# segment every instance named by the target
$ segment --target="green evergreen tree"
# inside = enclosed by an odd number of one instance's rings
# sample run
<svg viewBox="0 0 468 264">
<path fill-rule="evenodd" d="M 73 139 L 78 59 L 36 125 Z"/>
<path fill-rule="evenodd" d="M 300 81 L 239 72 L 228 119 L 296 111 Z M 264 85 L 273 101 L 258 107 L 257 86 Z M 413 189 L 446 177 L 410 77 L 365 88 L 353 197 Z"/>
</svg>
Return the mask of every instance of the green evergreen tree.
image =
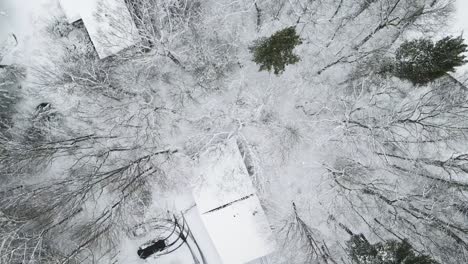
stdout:
<svg viewBox="0 0 468 264">
<path fill-rule="evenodd" d="M 425 84 L 444 76 L 446 73 L 455 71 L 455 67 L 460 66 L 466 63 L 466 56 L 462 54 L 467 51 L 467 46 L 463 41 L 461 36 L 454 38 L 449 36 L 440 40 L 435 43 L 431 40 L 426 38 L 409 41 L 404 42 L 398 49 L 396 53 L 396 62 L 393 68 L 394 75 L 400 78 L 409 80 L 414 84 Z"/>
<path fill-rule="evenodd" d="M 300 59 L 297 55 L 293 53 L 293 49 L 298 45 L 302 44 L 301 38 L 297 35 L 294 27 L 289 27 L 274 33 L 270 38 L 263 38 L 257 41 L 250 49 L 254 56 L 253 61 L 260 65 L 260 71 L 265 70 L 272 71 L 277 75 L 284 72 L 286 65 L 297 63 Z"/>
<path fill-rule="evenodd" d="M 357 264 L 437 264 L 437 262 L 427 255 L 416 255 L 411 246 L 406 240 L 402 241 L 390 240 L 383 243 L 370 244 L 363 234 L 358 235 L 354 235 L 347 242 L 348 251 L 353 262 Z"/>
</svg>

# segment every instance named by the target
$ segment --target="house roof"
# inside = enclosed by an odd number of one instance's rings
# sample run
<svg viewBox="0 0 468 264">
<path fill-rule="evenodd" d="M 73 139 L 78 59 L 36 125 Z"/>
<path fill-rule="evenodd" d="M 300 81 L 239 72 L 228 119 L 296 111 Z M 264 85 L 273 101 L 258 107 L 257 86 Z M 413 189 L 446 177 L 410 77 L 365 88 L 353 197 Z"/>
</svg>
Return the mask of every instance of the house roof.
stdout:
<svg viewBox="0 0 468 264">
<path fill-rule="evenodd" d="M 236 140 L 231 140 L 225 145 L 216 146 L 200 156 L 199 160 L 198 175 L 198 182 L 193 191 L 194 197 L 200 212 L 205 212 L 224 205 L 241 198 L 252 194 L 256 192 L 237 146 Z"/>
<path fill-rule="evenodd" d="M 266 216 L 256 195 L 253 195 L 247 199 L 239 201 L 221 209 L 214 211 L 201 214 L 201 218 L 214 245 L 218 253 L 224 264 L 243 264 L 270 254 L 275 250 L 275 241 Z"/>
<path fill-rule="evenodd" d="M 194 198 L 203 223 L 221 259 L 223 264 L 242 264 L 265 256 L 275 251 L 275 241 L 265 214 L 239 151 L 236 141 L 232 139 L 227 143 L 209 150 L 200 157 L 200 165 L 197 173 L 199 179 L 193 191 Z"/>
<path fill-rule="evenodd" d="M 127 7 L 124 0 L 60 0 L 60 3 L 69 23 L 75 22 L 81 19 L 83 22 L 91 39 L 100 59 L 113 55 L 136 44 L 139 40 L 137 28 Z"/>
<path fill-rule="evenodd" d="M 124 1 L 125 0 L 81 0 L 82 7 L 79 12 L 85 26 L 97 52 L 100 58 L 102 59 L 119 52 L 136 44 L 139 39 L 137 29 L 130 13 Z"/>
<path fill-rule="evenodd" d="M 75 22 L 81 19 L 80 13 L 79 10 L 82 6 L 83 5 L 82 1 L 70 0 L 59 0 L 60 5 L 62 8 L 64 12 L 68 22 L 71 23 Z"/>
</svg>

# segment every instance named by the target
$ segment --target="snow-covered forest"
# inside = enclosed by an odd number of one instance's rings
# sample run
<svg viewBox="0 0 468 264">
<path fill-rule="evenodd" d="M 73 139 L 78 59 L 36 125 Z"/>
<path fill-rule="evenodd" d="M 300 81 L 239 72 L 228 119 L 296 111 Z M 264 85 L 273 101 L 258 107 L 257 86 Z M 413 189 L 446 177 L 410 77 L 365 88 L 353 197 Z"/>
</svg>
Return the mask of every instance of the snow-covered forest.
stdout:
<svg viewBox="0 0 468 264">
<path fill-rule="evenodd" d="M 126 5 L 136 26 L 139 42 L 130 48 L 104 59 L 99 58 L 83 23 L 68 23 L 58 3 L 54 3 L 49 15 L 36 25 L 36 46 L 27 51 L 15 51 L 13 56 L 29 55 L 9 65 L 0 65 L 0 263 L 143 263 L 182 264 L 201 263 L 186 251 L 179 251 L 151 260 L 140 260 L 136 254 L 140 241 L 135 240 L 135 227 L 153 219 L 160 221 L 180 217 L 190 208 L 192 187 L 199 181 L 199 158 L 208 150 L 234 139 L 237 143 L 276 241 L 275 251 L 258 263 L 283 264 L 327 263 L 332 264 L 385 264 L 468 263 L 468 89 L 451 75 L 455 67 L 464 65 L 466 46 L 460 37 L 445 34 L 454 9 L 452 0 L 126 0 Z M 122 35 L 136 36 L 120 18 L 112 22 Z M 0 47 L 0 58 L 10 53 L 18 43 L 13 39 Z M 113 13 L 125 12 L 117 8 Z"/>
</svg>

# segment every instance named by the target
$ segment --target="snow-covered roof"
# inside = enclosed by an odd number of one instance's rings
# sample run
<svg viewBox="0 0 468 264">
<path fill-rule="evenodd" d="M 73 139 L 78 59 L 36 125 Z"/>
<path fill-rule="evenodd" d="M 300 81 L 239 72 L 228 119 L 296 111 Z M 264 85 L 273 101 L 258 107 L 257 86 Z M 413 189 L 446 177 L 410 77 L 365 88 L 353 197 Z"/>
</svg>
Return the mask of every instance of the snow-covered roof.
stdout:
<svg viewBox="0 0 468 264">
<path fill-rule="evenodd" d="M 81 8 L 81 16 L 85 26 L 99 56 L 102 59 L 115 54 L 123 50 L 136 44 L 138 40 L 138 33 L 136 27 L 124 1 L 125 0 L 85 0 L 87 8 Z"/>
<path fill-rule="evenodd" d="M 232 139 L 225 145 L 213 149 L 200 156 L 199 181 L 193 191 L 194 198 L 203 223 L 221 259 L 223 264 L 242 264 L 259 258 L 272 253 L 275 249 L 275 241 L 266 216 L 263 210 L 238 148 L 236 141 Z"/>
<path fill-rule="evenodd" d="M 138 33 L 134 22 L 124 0 L 80 0 L 79 14 L 87 30 L 99 57 L 102 59 L 115 54 L 123 50 L 136 44 L 138 40 Z"/>
<path fill-rule="evenodd" d="M 224 264 L 243 264 L 270 254 L 275 250 L 275 241 L 266 216 L 261 206 L 258 196 L 254 195 L 244 200 L 241 200 L 219 210 L 205 213 L 202 213 L 201 217 L 206 227 L 208 233 Z"/>
<path fill-rule="evenodd" d="M 80 13 L 79 10 L 83 3 L 81 1 L 71 0 L 59 0 L 61 6 L 64 12 L 68 22 L 71 23 L 75 22 L 81 19 Z"/>
</svg>

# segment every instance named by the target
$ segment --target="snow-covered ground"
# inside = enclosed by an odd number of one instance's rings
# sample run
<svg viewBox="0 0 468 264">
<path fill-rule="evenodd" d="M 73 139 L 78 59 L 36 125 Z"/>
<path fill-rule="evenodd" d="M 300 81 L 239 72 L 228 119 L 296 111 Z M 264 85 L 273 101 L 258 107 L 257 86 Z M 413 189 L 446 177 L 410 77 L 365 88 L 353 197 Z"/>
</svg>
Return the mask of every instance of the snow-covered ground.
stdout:
<svg viewBox="0 0 468 264">
<path fill-rule="evenodd" d="M 212 264 L 243 264 L 261 258 L 274 252 L 276 248 L 276 243 L 268 220 L 261 205 L 239 152 L 235 138 L 226 143 L 214 146 L 201 155 L 195 166 L 195 177 L 193 183 L 181 188 L 179 193 L 173 193 L 167 196 L 167 200 L 161 201 L 160 197 L 155 197 L 157 203 L 163 203 L 162 207 L 167 208 L 174 212 L 180 212 L 180 220 L 185 219 L 193 236 L 188 239 L 188 243 L 172 253 L 161 257 L 142 260 L 136 255 L 136 249 L 145 242 L 152 240 L 157 232 L 149 232 L 137 238 L 127 237 L 122 244 L 120 252 L 116 258 L 123 263 L 153 263 L 184 264 L 193 262 L 194 253 L 201 263 Z"/>
<path fill-rule="evenodd" d="M 468 35 L 468 16 L 466 15 L 468 11 L 468 2 L 463 0 L 456 0 L 455 10 L 456 10 L 455 18 L 453 22 L 452 21 L 453 29 L 453 30 L 455 34 L 459 34 L 461 33 L 465 35 L 466 32 Z"/>
<path fill-rule="evenodd" d="M 81 19 L 80 11 L 83 7 L 84 1 L 79 1 L 81 2 L 70 0 L 59 0 L 59 2 L 60 6 L 64 13 L 66 17 L 68 22 L 71 23 L 75 22 Z"/>
<path fill-rule="evenodd" d="M 0 9 L 3 13 L 0 17 L 0 42 L 6 40 L 12 33 L 16 36 L 18 41 L 18 45 L 9 56 L 5 57 L 3 63 L 7 64 L 15 62 L 27 63 L 31 61 L 30 58 L 35 56 L 42 51 L 41 42 L 45 24 L 52 18 L 61 12 L 59 9 L 57 0 L 4 0 L 0 2 Z"/>
<path fill-rule="evenodd" d="M 468 15 L 467 17 L 468 9 L 468 1 L 464 0 L 456 0 L 456 12 L 453 20 L 452 21 L 452 34 L 457 35 L 463 34 L 463 36 L 464 36 L 468 36 Z M 466 64 L 465 66 L 459 67 L 457 70 L 457 74 L 462 74 L 464 77 L 468 71 L 468 67 Z M 468 42 L 465 37 L 465 41 L 468 45 Z M 466 80 L 466 76 L 465 78 L 461 78 L 461 79 Z"/>
<path fill-rule="evenodd" d="M 59 16 L 66 16 L 69 22 L 74 22 L 82 18 L 84 18 L 87 29 L 95 45 L 100 57 L 104 58 L 135 44 L 136 38 L 136 28 L 128 12 L 125 12 L 126 8 L 123 0 L 119 1 L 96 1 L 90 0 L 77 2 L 64 0 L 65 1 L 53 0 L 36 0 L 38 1 L 25 0 L 13 1 L 8 0 L 0 2 L 0 10 L 2 13 L 0 16 L 0 43 L 8 38 L 10 34 L 15 34 L 18 40 L 19 45 L 15 50 L 13 55 L 4 59 L 5 63 L 10 63 L 14 60 L 18 60 L 18 56 L 25 58 L 32 56 L 36 53 L 41 53 L 40 41 L 46 24 Z"/>
<path fill-rule="evenodd" d="M 381 20 L 381 5 L 372 5 L 357 16 L 358 6 L 348 1 L 257 1 L 258 7 L 249 1 L 214 1 L 202 1 L 203 17 L 195 17 L 199 31 L 183 27 L 191 21 L 172 21 L 180 18 L 165 10 L 160 15 L 169 14 L 168 28 L 162 28 L 162 54 L 150 53 L 137 58 L 127 65 L 123 62 L 107 76 L 109 68 L 86 58 L 86 53 L 56 66 L 52 70 L 67 75 L 66 83 L 37 86 L 29 82 L 25 87 L 29 93 L 23 104 L 29 114 L 43 100 L 51 103 L 64 120 L 61 125 L 73 132 L 58 130 L 68 137 L 92 134 L 108 136 L 85 143 L 66 145 L 68 151 L 62 152 L 24 183 L 32 183 L 32 187 L 71 175 L 73 179 L 101 176 L 127 166 L 140 178 L 140 171 L 149 184 L 149 194 L 129 198 L 130 204 L 145 204 L 126 209 L 125 219 L 112 227 L 117 230 L 116 251 L 108 262 L 129 263 L 192 264 L 196 246 L 193 241 L 171 254 L 155 259 L 141 260 L 136 253 L 139 246 L 157 237 L 156 231 L 136 238 L 126 228 L 134 221 L 140 223 L 150 219 L 183 214 L 208 264 L 239 263 L 270 253 L 276 263 L 303 263 L 307 257 L 318 257 L 318 253 L 311 250 L 298 226 L 298 217 L 304 220 L 317 243 L 315 250 L 330 249 L 325 255 L 338 256 L 346 249 L 345 241 L 350 237 L 342 226 L 350 227 L 354 233 L 365 233 L 372 241 L 392 236 L 375 221 L 382 222 L 413 239 L 422 250 L 438 250 L 427 245 L 430 241 L 417 236 L 418 231 L 438 238 L 445 235 L 429 229 L 420 221 L 409 227 L 391 214 L 416 192 L 422 208 L 445 220 L 443 210 L 453 205 L 448 204 L 438 212 L 432 204 L 440 201 L 436 196 L 449 193 L 446 189 L 432 196 L 438 185 L 388 167 L 376 152 L 406 149 L 409 143 L 393 145 L 384 134 L 399 138 L 401 130 L 391 130 L 393 124 L 400 125 L 408 112 L 424 113 L 426 109 L 417 109 L 428 98 L 445 98 L 440 91 L 423 88 L 416 91 L 409 83 L 387 78 L 372 87 L 372 76 L 359 83 L 345 83 L 357 64 L 371 56 L 374 48 L 386 50 L 395 33 L 391 28 L 380 31 L 361 48 L 354 46 L 367 36 Z M 58 0 L 1 0 L 1 38 L 13 33 L 18 36 L 19 46 L 3 61 L 35 66 L 31 61 L 42 56 L 60 58 L 61 52 L 44 33 L 47 21 L 63 15 Z M 302 59 L 297 64 L 288 66 L 281 76 L 258 71 L 258 65 L 251 61 L 249 46 L 257 39 L 290 25 L 296 25 L 304 43 L 295 49 Z M 86 224 L 107 210 L 118 216 L 116 200 L 127 188 L 129 174 L 95 180 L 109 185 L 89 194 L 80 219 Z M 251 176 L 240 162 L 239 152 L 222 146 L 228 134 L 243 137 L 254 165 L 254 183 L 245 179 Z M 186 160 L 177 163 L 175 155 L 159 160 L 157 152 L 175 148 Z M 452 110 L 450 103 L 463 96 L 459 92 L 439 108 Z M 419 155 L 423 149 L 408 147 L 410 155 Z M 314 6 L 311 10 L 303 10 L 301 5 L 306 2 Z M 448 159 L 453 153 L 452 149 L 440 151 Z M 392 200 L 390 205 L 380 196 L 380 191 Z M 195 155 L 205 152 L 207 145 L 213 154 Z M 399 216 L 412 218 L 400 209 Z M 380 188 L 375 193 L 363 188 Z M 170 59 L 166 56 L 168 50 L 175 57 Z M 64 232 L 67 241 L 76 242 Z M 279 247 L 275 247 L 275 238 L 280 240 Z M 420 130 L 416 129 L 412 135 L 419 136 Z M 424 154 L 435 152 L 426 148 Z M 72 222 L 73 229 L 81 223 Z M 52 41 L 72 41 L 57 38 Z M 429 100 L 427 108 L 435 105 Z M 315 4 L 320 12 L 314 13 Z M 219 208 L 234 201 L 230 206 Z"/>
</svg>

